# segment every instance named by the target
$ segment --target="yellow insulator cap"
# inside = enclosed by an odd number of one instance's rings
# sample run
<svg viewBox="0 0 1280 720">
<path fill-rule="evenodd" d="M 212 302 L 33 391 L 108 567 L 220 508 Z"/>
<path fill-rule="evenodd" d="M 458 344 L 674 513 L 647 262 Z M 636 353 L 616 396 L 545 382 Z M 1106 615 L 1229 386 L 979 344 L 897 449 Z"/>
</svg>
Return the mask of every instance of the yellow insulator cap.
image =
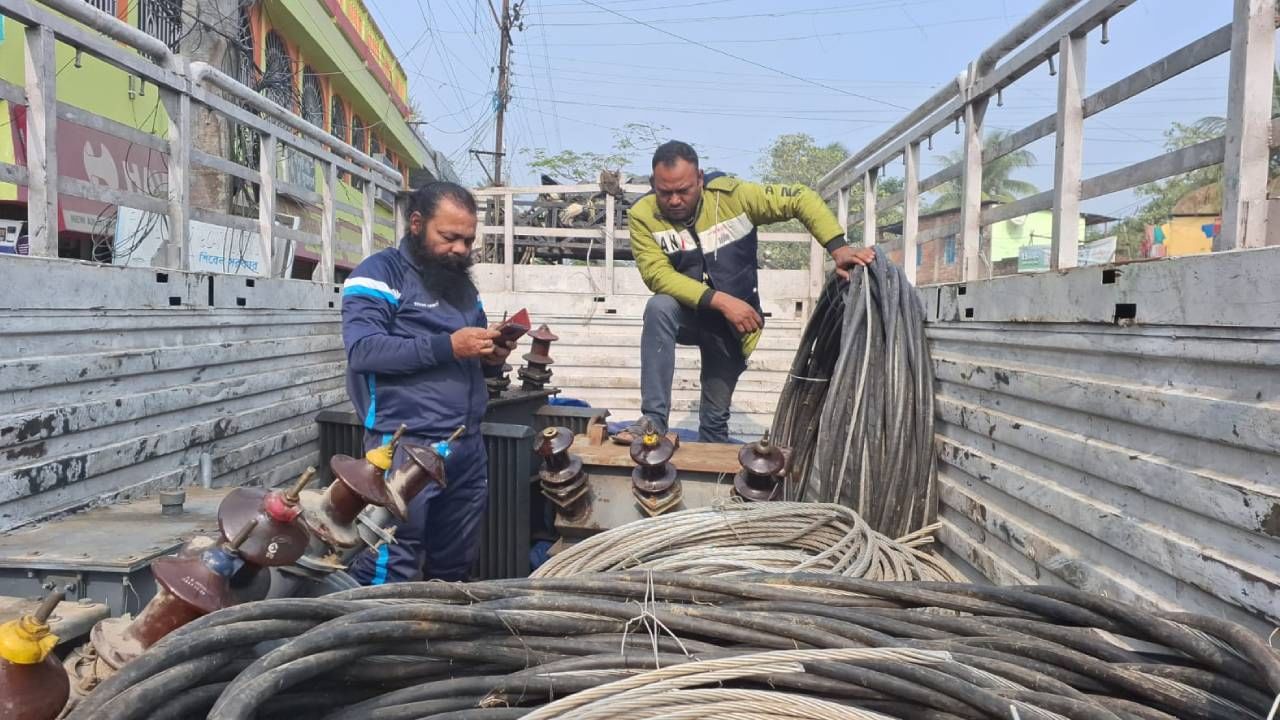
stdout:
<svg viewBox="0 0 1280 720">
<path fill-rule="evenodd" d="M 643 437 L 642 443 L 646 447 L 656 447 L 660 441 L 660 436 L 656 433 L 646 433 Z"/>
<path fill-rule="evenodd" d="M 393 454 L 393 448 L 391 444 L 387 444 L 369 450 L 366 454 L 366 460 L 383 471 L 387 470 L 391 467 Z"/>
<path fill-rule="evenodd" d="M 48 625 L 37 620 L 29 615 L 0 625 L 0 658 L 16 664 L 30 665 L 43 662 L 54 649 L 58 641 L 57 636 L 51 633 Z"/>
</svg>

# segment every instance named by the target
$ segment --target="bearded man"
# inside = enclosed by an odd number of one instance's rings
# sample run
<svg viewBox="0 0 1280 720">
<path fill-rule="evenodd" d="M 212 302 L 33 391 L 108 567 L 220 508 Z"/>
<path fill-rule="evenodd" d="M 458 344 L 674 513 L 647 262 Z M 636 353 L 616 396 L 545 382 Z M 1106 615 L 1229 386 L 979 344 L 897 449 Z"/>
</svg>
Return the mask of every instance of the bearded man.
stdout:
<svg viewBox="0 0 1280 720">
<path fill-rule="evenodd" d="M 395 530 L 396 542 L 359 555 L 349 572 L 364 585 L 424 579 L 465 580 L 478 552 L 478 531 L 487 503 L 487 456 L 479 427 L 487 405 L 486 375 L 497 374 L 516 343 L 503 341 L 489 325 L 470 272 L 477 222 L 477 207 L 471 192 L 455 183 L 435 182 L 416 190 L 409 203 L 408 233 L 396 248 L 387 248 L 362 261 L 343 285 L 341 313 L 347 364 L 347 391 L 363 424 L 366 450 L 384 444 L 403 423 L 408 429 L 393 459 L 393 470 L 407 460 L 403 443 L 431 445 L 449 438 L 461 425 L 466 432 L 450 443 L 445 463 L 448 482 L 444 489 L 432 482 L 409 503 L 409 519 Z"/>
</svg>

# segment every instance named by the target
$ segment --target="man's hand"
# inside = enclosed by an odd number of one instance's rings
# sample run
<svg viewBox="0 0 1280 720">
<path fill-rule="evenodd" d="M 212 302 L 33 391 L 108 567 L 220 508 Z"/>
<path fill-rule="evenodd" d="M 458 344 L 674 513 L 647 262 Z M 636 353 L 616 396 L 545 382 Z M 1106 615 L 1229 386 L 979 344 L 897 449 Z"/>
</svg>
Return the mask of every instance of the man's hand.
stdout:
<svg viewBox="0 0 1280 720">
<path fill-rule="evenodd" d="M 723 292 L 716 291 L 710 302 L 711 307 L 722 314 L 731 326 L 739 333 L 744 335 L 759 330 L 762 326 L 763 320 L 754 308 L 746 302 Z"/>
<path fill-rule="evenodd" d="M 498 329 L 502 323 L 495 323 L 490 326 L 490 330 L 493 330 L 497 336 L 494 340 L 494 346 L 491 354 L 482 358 L 482 362 L 491 365 L 501 365 L 505 363 L 509 355 L 517 347 L 517 341 L 511 339 L 510 341 L 502 339 Z"/>
<path fill-rule="evenodd" d="M 875 252 L 872 248 L 854 248 L 850 246 L 843 246 L 834 251 L 831 255 L 835 262 L 837 275 L 844 280 L 849 280 L 849 270 L 856 266 L 866 266 L 874 260 Z"/>
<path fill-rule="evenodd" d="M 451 341 L 454 355 L 458 360 L 471 359 L 483 359 L 487 361 L 495 355 L 499 340 L 499 334 L 496 330 L 485 328 L 466 327 L 454 332 L 451 336 Z"/>
</svg>

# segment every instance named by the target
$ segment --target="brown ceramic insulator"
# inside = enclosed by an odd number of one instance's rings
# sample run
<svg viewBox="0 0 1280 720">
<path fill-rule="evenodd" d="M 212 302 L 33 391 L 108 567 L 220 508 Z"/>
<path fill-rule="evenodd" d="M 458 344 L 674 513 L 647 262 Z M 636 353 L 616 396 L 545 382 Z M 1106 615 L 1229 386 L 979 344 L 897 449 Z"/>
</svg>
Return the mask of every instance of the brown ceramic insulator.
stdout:
<svg viewBox="0 0 1280 720">
<path fill-rule="evenodd" d="M 337 481 L 331 484 L 326 491 L 327 503 L 332 509 L 334 520 L 341 524 L 351 524 L 364 507 L 371 504 L 385 507 L 400 520 L 405 520 L 403 507 L 397 508 L 392 495 L 387 487 L 381 470 L 366 460 L 339 454 L 330 459 L 331 469 Z"/>
<path fill-rule="evenodd" d="M 53 720 L 58 717 L 69 697 L 70 686 L 69 679 L 56 654 L 50 653 L 42 662 L 31 664 L 17 664 L 0 658 L 0 717 L 9 720 Z"/>
<path fill-rule="evenodd" d="M 387 484 L 393 496 L 407 507 L 407 503 L 419 494 L 432 481 L 443 487 L 446 485 L 445 463 L 436 451 L 429 447 L 412 444 L 406 444 L 404 448 L 408 461 L 389 473 Z"/>
<path fill-rule="evenodd" d="M 783 448 L 770 443 L 767 434 L 758 441 L 744 445 L 738 453 L 738 461 L 749 474 L 764 476 L 771 476 L 780 475 L 785 469 L 786 459 Z"/>
<path fill-rule="evenodd" d="M 569 429 L 561 427 L 548 427 L 541 432 L 535 444 L 535 451 L 543 460 L 546 469 L 552 472 L 558 472 L 565 469 L 570 463 L 568 452 L 573 443 L 573 434 Z"/>
<path fill-rule="evenodd" d="M 657 441 L 651 444 L 646 443 L 646 433 L 641 433 L 632 443 L 629 450 L 630 457 L 637 465 L 648 467 L 655 467 L 669 462 L 676 450 L 674 443 L 668 438 L 664 436 L 658 436 Z"/>
<path fill-rule="evenodd" d="M 305 552 L 309 541 L 309 536 L 305 528 L 297 520 L 281 521 L 286 515 L 280 515 L 280 521 L 266 511 L 268 503 L 282 504 L 286 502 L 284 493 L 272 492 L 256 488 L 237 488 L 227 495 L 219 506 L 218 521 L 223 537 L 232 538 L 240 534 L 249 522 L 258 522 L 238 548 L 239 555 L 248 563 L 259 566 L 276 567 L 292 564 Z"/>
<path fill-rule="evenodd" d="M 129 625 L 124 634 L 127 646 L 136 643 L 139 650 L 144 650 L 150 647 L 172 631 L 204 615 L 200 610 L 176 597 L 165 588 L 160 587 L 157 593 L 137 617 Z M 130 657 L 119 658 L 126 662 Z"/>
<path fill-rule="evenodd" d="M 521 357 L 532 367 L 542 370 L 547 366 L 555 363 L 546 351 L 540 353 L 536 347 L 533 351 L 525 354 Z"/>
<path fill-rule="evenodd" d="M 752 502 L 765 502 L 779 500 L 781 496 L 781 479 L 775 476 L 755 475 L 744 470 L 736 474 L 734 480 L 734 491 L 739 497 Z"/>
<path fill-rule="evenodd" d="M 668 463 L 657 467 L 638 467 L 633 469 L 632 476 L 633 488 L 642 492 L 652 494 L 666 492 L 676 483 L 677 477 L 676 469 Z"/>
<path fill-rule="evenodd" d="M 645 492 L 633 486 L 633 494 L 637 502 L 648 516 L 653 517 L 669 511 L 679 506 L 682 499 L 682 487 L 678 482 L 674 482 L 667 489 L 657 492 Z"/>
<path fill-rule="evenodd" d="M 528 337 L 533 341 L 533 348 L 542 347 L 544 350 L 552 342 L 556 341 L 560 338 L 552 332 L 547 324 L 544 323 L 534 330 L 528 333 Z"/>
</svg>

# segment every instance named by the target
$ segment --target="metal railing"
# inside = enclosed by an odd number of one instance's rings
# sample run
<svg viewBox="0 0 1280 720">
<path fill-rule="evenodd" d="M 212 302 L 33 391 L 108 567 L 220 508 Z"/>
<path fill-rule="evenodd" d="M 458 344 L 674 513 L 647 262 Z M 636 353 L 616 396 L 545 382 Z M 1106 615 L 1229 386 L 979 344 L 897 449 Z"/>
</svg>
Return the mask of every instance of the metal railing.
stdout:
<svg viewBox="0 0 1280 720">
<path fill-rule="evenodd" d="M 903 266 L 914 283 L 918 245 L 953 233 L 961 239 L 963 280 L 979 279 L 980 235 L 983 227 L 1039 211 L 1052 210 L 1051 268 L 1064 269 L 1077 266 L 1081 202 L 1217 164 L 1224 164 L 1223 229 L 1213 240 L 1213 251 L 1260 247 L 1266 240 L 1268 163 L 1273 144 L 1271 110 L 1276 18 L 1276 0 L 1234 0 L 1234 20 L 1089 96 L 1084 95 L 1088 38 L 1097 30 L 1106 43 L 1108 21 L 1137 0 L 1051 0 L 991 46 L 961 74 L 875 140 L 842 162 L 819 182 L 819 191 L 826 199 L 836 198 L 839 218 L 844 225 L 861 222 L 867 242 L 875 242 L 877 211 L 903 206 Z M 1231 56 L 1226 135 L 1091 177 L 1082 177 L 1085 120 L 1228 52 Z M 1058 77 L 1057 111 L 984 148 L 983 125 L 989 102 L 1017 80 L 1047 62 Z M 1053 189 L 1008 203 L 984 207 L 982 200 L 983 166 L 1050 135 L 1056 135 Z M 920 146 L 954 122 L 963 130 L 963 160 L 927 177 L 920 178 Z M 960 221 L 920 232 L 920 194 L 958 180 L 961 185 Z M 900 157 L 905 163 L 903 192 L 877 200 L 876 183 L 883 168 Z M 850 192 L 860 184 L 864 195 L 863 214 L 850 218 Z"/>
<path fill-rule="evenodd" d="M 516 252 L 517 238 L 527 245 L 532 237 L 551 241 L 570 240 L 598 242 L 602 255 L 604 279 L 600 287 L 583 288 L 581 294 L 614 294 L 622 291 L 617 275 L 618 261 L 614 258 L 620 241 L 630 242 L 630 233 L 620 220 L 619 203 L 613 195 L 605 194 L 603 220 L 588 227 L 544 227 L 518 223 L 516 196 L 600 194 L 603 188 L 597 184 L 574 185 L 508 186 L 479 189 L 474 191 L 481 206 L 482 217 L 496 218 L 500 224 L 481 223 L 479 233 L 482 243 L 491 238 L 500 239 L 502 252 L 493 254 L 501 257 L 503 288 L 508 291 L 516 289 Z M 762 232 L 757 236 L 761 243 L 807 244 L 809 248 L 807 267 L 808 281 L 801 297 L 816 298 L 821 290 L 827 257 L 825 252 L 807 232 Z M 621 191 L 627 194 L 643 194 L 651 190 L 647 184 L 622 184 Z"/>
<path fill-rule="evenodd" d="M 321 250 L 316 281 L 333 282 L 337 214 L 340 209 L 361 218 L 361 248 L 365 257 L 373 252 L 375 225 L 393 226 L 398 238 L 403 232 L 403 213 L 396 207 L 394 223 L 375 214 L 375 198 L 379 192 L 396 195 L 403 184 L 399 171 L 310 123 L 204 62 L 192 62 L 172 52 L 165 42 L 81 0 L 0 0 L 0 13 L 25 26 L 25 81 L 22 86 L 0 81 L 0 98 L 27 107 L 26 166 L 0 162 L 0 180 L 26 186 L 28 193 L 28 237 L 31 256 L 58 257 L 58 195 L 89 199 L 161 215 L 167 220 L 168 235 L 159 254 L 167 268 L 189 270 L 190 223 L 199 221 L 232 230 L 258 233 L 261 249 L 260 276 L 281 276 L 291 260 L 280 250 L 290 243 L 313 244 Z M 55 46 L 59 41 L 139 79 L 141 93 L 150 85 L 160 96 L 169 124 L 162 138 L 57 101 Z M 168 155 L 168 181 L 157 194 L 107 187 L 58 174 L 56 130 L 59 121 L 73 122 Z M 255 132 L 262 142 L 257 169 L 192 148 L 193 103 Z M 260 186 L 257 219 L 190 207 L 192 171 L 197 168 L 233 176 Z M 278 162 L 282 148 L 314 158 L 323 170 L 320 194 L 280 183 Z M 320 233 L 316 235 L 276 223 L 277 193 L 285 193 L 320 208 Z M 362 208 L 337 201 L 338 172 L 346 173 L 364 187 Z"/>
</svg>

